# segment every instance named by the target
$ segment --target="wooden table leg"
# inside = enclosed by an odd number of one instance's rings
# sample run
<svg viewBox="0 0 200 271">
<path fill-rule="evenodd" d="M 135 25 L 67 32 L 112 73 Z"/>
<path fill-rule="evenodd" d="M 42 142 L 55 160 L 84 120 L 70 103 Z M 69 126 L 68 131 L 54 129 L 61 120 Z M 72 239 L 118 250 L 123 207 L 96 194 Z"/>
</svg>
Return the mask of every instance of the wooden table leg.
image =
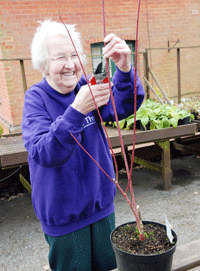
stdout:
<svg viewBox="0 0 200 271">
<path fill-rule="evenodd" d="M 164 140 L 166 141 L 156 141 L 155 144 L 160 148 L 161 152 L 161 165 L 156 164 L 158 163 L 148 161 L 142 158 L 140 158 L 136 156 L 134 158 L 134 162 L 140 165 L 144 165 L 143 166 L 155 171 L 159 172 L 162 174 L 163 184 L 165 190 L 168 190 L 172 188 L 171 179 L 172 175 L 171 166 L 170 144 L 170 141 L 168 140 Z"/>
<path fill-rule="evenodd" d="M 32 189 L 30 184 L 25 178 L 22 174 L 19 174 L 20 181 L 25 188 L 26 188 L 29 193 L 32 193 Z"/>
<path fill-rule="evenodd" d="M 162 171 L 163 181 L 164 189 L 167 190 L 171 189 L 172 187 L 171 180 L 172 176 L 171 165 L 170 146 L 170 142 L 169 140 L 165 140 L 167 141 L 157 142 L 155 143 L 161 148 L 162 152 Z"/>
</svg>

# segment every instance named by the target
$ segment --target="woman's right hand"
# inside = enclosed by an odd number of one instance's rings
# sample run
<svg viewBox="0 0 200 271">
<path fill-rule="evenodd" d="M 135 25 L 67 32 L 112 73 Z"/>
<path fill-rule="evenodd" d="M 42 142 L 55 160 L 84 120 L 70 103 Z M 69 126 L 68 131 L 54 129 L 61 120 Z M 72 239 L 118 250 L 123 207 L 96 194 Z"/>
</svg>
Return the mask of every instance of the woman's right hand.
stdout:
<svg viewBox="0 0 200 271">
<path fill-rule="evenodd" d="M 96 109 L 93 99 L 94 96 L 94 99 L 98 108 L 108 103 L 110 96 L 109 84 L 107 83 L 105 84 L 100 84 L 92 85 L 90 86 L 93 96 L 93 97 L 92 96 L 88 85 L 83 85 L 77 94 L 75 99 L 73 103 L 72 102 L 72 107 L 81 113 L 86 115 L 88 113 Z"/>
</svg>

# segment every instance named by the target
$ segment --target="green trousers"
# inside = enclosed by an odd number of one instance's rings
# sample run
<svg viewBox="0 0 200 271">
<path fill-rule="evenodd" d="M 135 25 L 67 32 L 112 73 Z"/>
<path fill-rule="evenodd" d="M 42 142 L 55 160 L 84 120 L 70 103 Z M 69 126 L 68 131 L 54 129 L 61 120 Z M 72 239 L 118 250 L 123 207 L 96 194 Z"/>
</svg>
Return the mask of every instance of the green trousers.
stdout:
<svg viewBox="0 0 200 271">
<path fill-rule="evenodd" d="M 84 228 L 66 235 L 57 237 L 53 237 L 45 234 L 45 237 L 50 247 L 49 256 L 49 262 L 51 270 L 56 271 L 106 271 L 111 270 L 116 268 L 116 264 L 114 252 L 111 245 L 110 239 L 110 235 L 115 226 L 115 218 L 114 213 L 109 216 L 99 221 Z"/>
</svg>

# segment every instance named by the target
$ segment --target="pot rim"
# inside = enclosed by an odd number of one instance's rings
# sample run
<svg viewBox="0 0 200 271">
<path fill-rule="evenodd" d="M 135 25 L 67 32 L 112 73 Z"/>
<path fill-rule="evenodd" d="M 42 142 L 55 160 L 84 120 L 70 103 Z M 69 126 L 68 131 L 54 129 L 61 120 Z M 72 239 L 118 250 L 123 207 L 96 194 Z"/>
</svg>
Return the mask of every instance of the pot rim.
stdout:
<svg viewBox="0 0 200 271">
<path fill-rule="evenodd" d="M 157 257 L 158 255 L 162 256 L 163 254 L 163 256 L 167 253 L 173 252 L 173 253 L 175 252 L 178 240 L 177 236 L 174 230 L 172 228 L 172 234 L 174 238 L 173 242 L 175 242 L 174 246 L 173 246 L 168 250 L 165 251 L 161 253 L 147 255 L 143 254 L 135 254 L 127 252 L 119 248 L 112 242 L 112 238 L 113 234 L 118 228 L 127 224 L 132 224 L 137 222 L 135 221 L 131 221 L 133 222 L 127 222 L 122 224 L 118 226 L 111 232 L 110 236 L 110 240 L 113 246 L 118 250 L 123 253 L 125 253 L 129 255 L 133 255 L 139 257 L 152 257 L 150 258 Z M 152 221 L 141 221 L 145 224 L 152 223 L 160 225 L 164 227 L 166 227 L 166 225 L 158 222 Z"/>
</svg>

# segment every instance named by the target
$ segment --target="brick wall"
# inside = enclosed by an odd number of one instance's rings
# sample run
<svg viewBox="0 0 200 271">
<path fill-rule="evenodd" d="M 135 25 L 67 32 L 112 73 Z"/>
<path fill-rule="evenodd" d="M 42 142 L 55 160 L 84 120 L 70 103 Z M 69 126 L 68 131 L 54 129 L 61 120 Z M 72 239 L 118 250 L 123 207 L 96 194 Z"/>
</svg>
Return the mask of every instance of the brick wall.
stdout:
<svg viewBox="0 0 200 271">
<path fill-rule="evenodd" d="M 101 1 L 97 0 L 72 1 L 68 0 L 46 1 L 42 1 L 34 0 L 30 1 L 16 0 L 4 1 L 0 0 L 0 38 L 1 58 L 8 59 L 30 58 L 30 46 L 35 30 L 38 25 L 37 21 L 42 21 L 48 18 L 59 21 L 59 11 L 65 23 L 70 23 L 77 24 L 77 28 L 82 34 L 83 43 L 86 54 L 90 55 L 90 44 L 96 42 L 102 41 L 103 37 L 102 12 Z M 142 52 L 146 48 L 166 48 L 169 43 L 172 47 L 179 38 L 180 41 L 176 46 L 186 47 L 200 45 L 199 40 L 199 31 L 200 27 L 199 12 L 199 0 L 178 0 L 174 1 L 170 0 L 141 0 L 139 35 L 139 51 Z M 18 128 L 21 122 L 24 94 L 19 61 L 15 60 L 0 63 L 0 76 L 1 82 L 0 89 L 0 93 L 2 104 L 0 104 L 0 123 L 3 118 L 12 126 Z M 113 32 L 125 39 L 130 40 L 135 39 L 137 9 L 138 1 L 128 0 L 105 0 L 105 10 L 106 28 L 107 34 Z M 149 63 L 160 83 L 169 96 L 169 97 L 177 96 L 176 57 L 176 50 L 167 51 L 163 49 L 148 51 Z M 199 91 L 200 81 L 198 72 L 200 60 L 200 48 L 181 49 L 182 94 Z M 32 69 L 31 60 L 25 60 L 25 68 L 27 84 L 28 87 L 42 79 L 41 75 L 36 71 Z M 143 75 L 143 59 L 142 54 L 139 54 L 139 73 L 141 78 Z M 88 60 L 87 73 L 91 73 L 91 61 Z"/>
<path fill-rule="evenodd" d="M 11 112 L 10 103 L 8 94 L 6 81 L 4 69 L 4 62 L 0 62 L 0 91 L 0 122 L 4 127 L 4 132 L 7 133 L 9 132 L 9 124 L 12 123 L 12 119 Z M 2 58 L 1 54 L 1 50 L 0 53 L 0 58 Z"/>
</svg>

